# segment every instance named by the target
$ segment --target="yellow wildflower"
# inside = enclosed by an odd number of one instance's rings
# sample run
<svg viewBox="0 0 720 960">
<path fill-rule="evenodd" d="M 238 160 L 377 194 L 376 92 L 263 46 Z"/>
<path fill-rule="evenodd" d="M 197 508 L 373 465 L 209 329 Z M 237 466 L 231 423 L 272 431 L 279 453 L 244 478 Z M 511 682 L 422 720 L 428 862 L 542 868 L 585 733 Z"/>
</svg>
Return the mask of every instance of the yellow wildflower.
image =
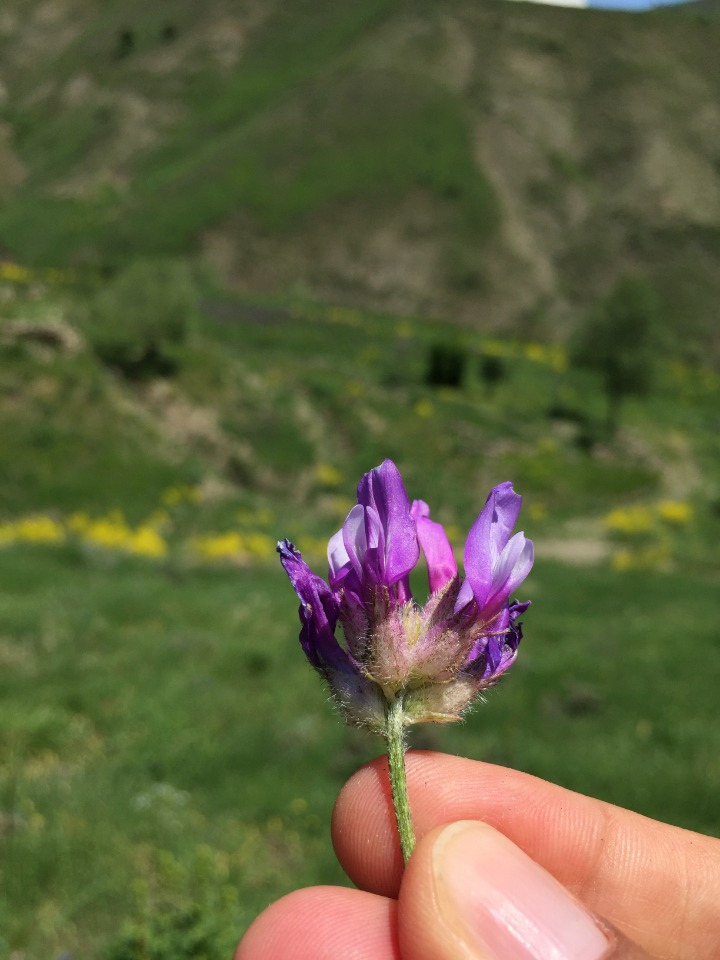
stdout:
<svg viewBox="0 0 720 960">
<path fill-rule="evenodd" d="M 414 405 L 414 411 L 417 416 L 424 419 L 428 419 L 432 417 L 435 411 L 432 403 L 426 399 L 421 399 Z"/>
<path fill-rule="evenodd" d="M 30 515 L 14 522 L 15 540 L 33 543 L 56 543 L 61 542 L 66 538 L 65 530 L 62 524 L 50 517 L 41 515 Z"/>
<path fill-rule="evenodd" d="M 242 553 L 243 542 L 240 534 L 236 531 L 228 531 L 222 534 L 210 535 L 200 535 L 192 538 L 190 544 L 193 550 L 204 558 L 210 560 L 225 559 L 238 556 Z"/>
<path fill-rule="evenodd" d="M 693 515 L 693 509 L 692 505 L 685 501 L 664 500 L 657 505 L 657 510 L 658 514 L 662 520 L 670 524 L 677 525 L 685 525 L 692 521 Z"/>
<path fill-rule="evenodd" d="M 604 524 L 612 531 L 627 534 L 635 534 L 647 532 L 653 527 L 653 515 L 651 510 L 644 506 L 639 505 L 631 507 L 614 509 L 604 517 Z"/>
<path fill-rule="evenodd" d="M 168 549 L 168 545 L 161 535 L 152 527 L 148 525 L 143 525 L 130 533 L 127 543 L 127 547 L 128 551 L 138 556 L 153 557 L 157 558 L 166 556 Z"/>
<path fill-rule="evenodd" d="M 326 486 L 339 486 L 343 481 L 343 475 L 336 467 L 330 464 L 322 463 L 316 466 L 314 473 L 316 480 L 320 483 Z"/>
</svg>

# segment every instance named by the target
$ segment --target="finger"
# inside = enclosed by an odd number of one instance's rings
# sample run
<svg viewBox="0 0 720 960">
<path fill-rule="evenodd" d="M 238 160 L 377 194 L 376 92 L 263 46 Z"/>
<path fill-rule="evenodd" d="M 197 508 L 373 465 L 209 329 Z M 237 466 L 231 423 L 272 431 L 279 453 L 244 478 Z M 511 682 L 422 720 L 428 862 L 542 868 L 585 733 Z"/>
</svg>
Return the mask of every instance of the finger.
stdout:
<svg viewBox="0 0 720 960">
<path fill-rule="evenodd" d="M 256 919 L 240 942 L 233 960 L 338 960 L 341 956 L 358 960 L 400 960 L 396 924 L 396 902 L 362 891 L 333 887 L 313 887 L 296 891 L 275 902 Z"/>
<path fill-rule="evenodd" d="M 500 767 L 441 754 L 410 752 L 407 757 L 408 786 L 416 833 L 420 837 L 439 825 L 465 819 L 482 820 L 498 829 L 561 882 L 593 912 L 605 918 L 652 955 L 676 958 L 717 958 L 718 931 L 720 927 L 720 841 L 658 823 L 631 812 L 580 795 L 528 775 Z M 392 897 L 398 894 L 402 867 L 387 777 L 386 760 L 382 758 L 361 769 L 341 791 L 333 816 L 333 841 L 339 858 L 350 878 L 361 888 Z"/>
<path fill-rule="evenodd" d="M 398 913 L 399 939 L 403 956 L 417 960 L 536 960 L 541 957 L 562 960 L 620 960 L 617 938 L 562 887 L 555 879 L 494 828 L 477 821 L 461 821 L 432 831 L 421 840 L 409 863 L 401 886 Z M 624 949 L 621 960 L 651 960 L 645 953 Z"/>
</svg>

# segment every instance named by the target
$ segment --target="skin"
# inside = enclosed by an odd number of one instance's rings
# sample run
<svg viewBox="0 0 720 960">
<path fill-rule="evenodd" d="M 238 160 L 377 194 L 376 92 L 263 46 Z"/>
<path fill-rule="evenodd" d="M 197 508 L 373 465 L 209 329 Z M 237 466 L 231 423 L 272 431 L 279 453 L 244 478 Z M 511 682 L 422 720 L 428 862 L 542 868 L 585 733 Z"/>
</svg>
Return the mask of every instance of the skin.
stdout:
<svg viewBox="0 0 720 960">
<path fill-rule="evenodd" d="M 417 960 L 464 960 L 471 955 L 455 944 L 438 919 L 431 868 L 433 851 L 443 833 L 441 826 L 461 820 L 483 821 L 504 835 L 552 875 L 591 912 L 607 922 L 633 945 L 619 946 L 613 957 L 667 960 L 720 960 L 720 841 L 656 821 L 513 770 L 437 753 L 410 752 L 407 756 L 408 786 L 418 844 L 404 876 L 387 780 L 386 762 L 383 757 L 360 769 L 341 790 L 333 815 L 332 836 L 339 861 L 358 890 L 320 886 L 297 891 L 274 903 L 254 922 L 237 948 L 235 960 Z"/>
</svg>

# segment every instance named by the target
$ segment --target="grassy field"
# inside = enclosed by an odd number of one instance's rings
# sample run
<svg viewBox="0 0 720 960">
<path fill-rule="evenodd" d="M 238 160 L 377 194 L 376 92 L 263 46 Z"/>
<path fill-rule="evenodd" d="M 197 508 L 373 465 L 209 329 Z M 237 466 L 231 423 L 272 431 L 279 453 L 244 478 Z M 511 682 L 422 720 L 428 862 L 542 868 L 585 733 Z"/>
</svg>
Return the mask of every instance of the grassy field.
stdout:
<svg viewBox="0 0 720 960">
<path fill-rule="evenodd" d="M 652 396 L 627 403 L 616 439 L 602 439 L 603 398 L 591 375 L 572 370 L 561 348 L 484 338 L 438 324 L 293 302 L 256 303 L 211 299 L 186 344 L 176 347 L 176 376 L 134 382 L 107 370 L 87 347 L 76 354 L 9 334 L 13 323 L 59 317 L 82 329 L 82 298 L 63 288 L 6 283 L 2 331 L 0 491 L 0 834 L 3 897 L 0 901 L 0 951 L 27 960 L 63 954 L 108 960 L 226 957 L 247 923 L 270 900 L 300 884 L 343 881 L 330 849 L 328 826 L 334 796 L 346 776 L 381 749 L 370 736 L 342 727 L 297 645 L 296 601 L 273 553 L 276 538 L 291 536 L 322 573 L 324 543 L 343 520 L 360 474 L 389 455 L 399 463 L 411 495 L 427 499 L 459 548 L 492 483 L 512 478 L 525 500 L 522 526 L 537 542 L 537 565 L 521 594 L 532 599 L 521 657 L 507 679 L 462 726 L 418 730 L 417 744 L 508 764 L 665 820 L 710 833 L 720 833 L 720 733 L 715 721 L 720 653 L 718 634 L 718 377 L 663 360 Z M 471 357 L 461 388 L 431 388 L 425 376 L 431 346 L 458 342 Z M 493 388 L 480 377 L 480 355 L 500 357 L 505 375 Z"/>
</svg>

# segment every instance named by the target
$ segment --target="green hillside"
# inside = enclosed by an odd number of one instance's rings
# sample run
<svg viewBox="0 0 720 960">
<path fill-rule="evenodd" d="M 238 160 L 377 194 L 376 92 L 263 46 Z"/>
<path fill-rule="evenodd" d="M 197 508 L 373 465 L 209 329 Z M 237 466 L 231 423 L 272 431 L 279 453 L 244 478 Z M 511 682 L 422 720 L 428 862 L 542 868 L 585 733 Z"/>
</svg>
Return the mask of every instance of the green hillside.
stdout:
<svg viewBox="0 0 720 960">
<path fill-rule="evenodd" d="M 304 0 L 295 4 L 166 2 L 159 6 L 121 0 L 30 3 L 6 0 L 0 21 L 0 79 L 3 91 L 0 178 L 0 246 L 25 264 L 112 267 L 135 255 L 203 253 L 238 289 L 263 294 L 302 290 L 337 303 L 448 317 L 487 329 L 528 331 L 542 339 L 562 338 L 585 307 L 629 267 L 648 272 L 662 294 L 671 326 L 684 325 L 683 344 L 700 341 L 717 358 L 720 232 L 718 23 L 703 14 L 662 10 L 640 15 L 498 2 L 375 0 L 357 4 Z"/>
</svg>

